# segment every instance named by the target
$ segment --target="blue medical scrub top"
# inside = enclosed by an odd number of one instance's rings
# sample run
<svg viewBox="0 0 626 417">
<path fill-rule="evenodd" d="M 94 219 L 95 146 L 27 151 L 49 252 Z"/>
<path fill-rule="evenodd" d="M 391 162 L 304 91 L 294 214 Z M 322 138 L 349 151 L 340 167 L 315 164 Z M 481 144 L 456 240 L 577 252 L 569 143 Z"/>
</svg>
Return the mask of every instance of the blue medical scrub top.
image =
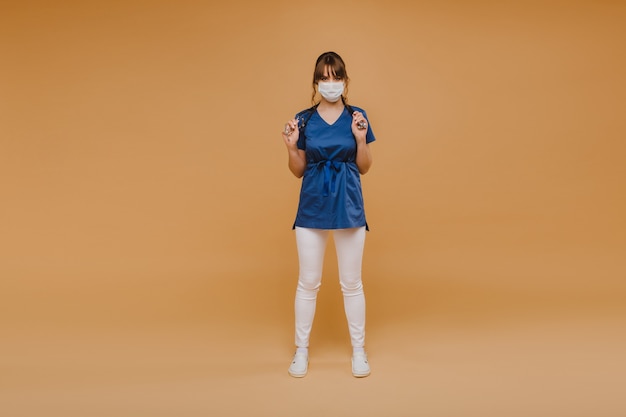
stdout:
<svg viewBox="0 0 626 417">
<path fill-rule="evenodd" d="M 342 114 L 332 125 L 323 120 L 316 109 L 300 132 L 297 144 L 298 148 L 305 151 L 307 164 L 302 181 L 299 204 L 294 227 L 300 227 L 322 229 L 341 229 L 368 226 L 366 222 L 360 176 L 355 160 L 357 147 L 352 131 L 352 116 L 345 107 Z M 366 134 L 366 144 L 376 140 L 368 119 L 368 130 Z M 300 120 L 307 119 L 306 110 L 295 115 Z M 362 112 L 367 120 L 366 112 L 356 106 L 350 106 L 356 111 Z"/>
</svg>

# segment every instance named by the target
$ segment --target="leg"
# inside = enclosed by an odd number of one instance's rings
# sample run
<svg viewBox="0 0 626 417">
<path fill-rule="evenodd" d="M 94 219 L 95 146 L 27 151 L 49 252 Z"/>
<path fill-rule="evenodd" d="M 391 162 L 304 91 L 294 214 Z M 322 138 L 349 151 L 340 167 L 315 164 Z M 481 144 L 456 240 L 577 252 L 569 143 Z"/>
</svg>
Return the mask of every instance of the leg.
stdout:
<svg viewBox="0 0 626 417">
<path fill-rule="evenodd" d="M 337 254 L 341 288 L 343 293 L 345 313 L 347 319 L 353 348 L 362 350 L 365 342 L 365 299 L 361 277 L 362 259 L 366 232 L 364 227 L 359 228 L 334 230 L 334 237 Z"/>
<path fill-rule="evenodd" d="M 309 344 L 309 340 L 316 308 L 316 298 L 321 282 L 324 255 L 328 234 L 326 230 L 302 228 L 296 227 L 296 237 L 299 261 L 299 276 L 295 299 L 295 343 L 298 348 L 307 348 Z"/>
</svg>

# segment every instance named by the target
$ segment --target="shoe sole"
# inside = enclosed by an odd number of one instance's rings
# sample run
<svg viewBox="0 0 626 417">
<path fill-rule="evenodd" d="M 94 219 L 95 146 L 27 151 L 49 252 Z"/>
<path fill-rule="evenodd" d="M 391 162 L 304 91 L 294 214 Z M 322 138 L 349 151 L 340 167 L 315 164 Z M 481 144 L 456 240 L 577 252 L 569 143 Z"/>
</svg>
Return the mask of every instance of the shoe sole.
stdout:
<svg viewBox="0 0 626 417">
<path fill-rule="evenodd" d="M 352 375 L 357 378 L 361 378 L 369 376 L 371 373 L 372 372 L 362 373 L 357 373 L 353 372 Z"/>
<path fill-rule="evenodd" d="M 301 373 L 294 373 L 290 371 L 288 371 L 289 375 L 295 378 L 301 378 L 305 376 L 306 376 L 307 372 Z"/>
</svg>

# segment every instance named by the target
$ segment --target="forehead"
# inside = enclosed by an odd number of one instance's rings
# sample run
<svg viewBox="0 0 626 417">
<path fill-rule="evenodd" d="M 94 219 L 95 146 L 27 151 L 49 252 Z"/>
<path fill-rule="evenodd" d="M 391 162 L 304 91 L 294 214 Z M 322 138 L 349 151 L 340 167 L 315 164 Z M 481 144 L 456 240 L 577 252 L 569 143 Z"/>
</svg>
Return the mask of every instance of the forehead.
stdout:
<svg viewBox="0 0 626 417">
<path fill-rule="evenodd" d="M 336 75 L 336 71 L 334 67 L 328 64 L 324 66 L 323 73 L 325 76 Z"/>
<path fill-rule="evenodd" d="M 315 75 L 315 80 L 319 80 L 323 77 L 333 77 L 342 78 L 346 77 L 345 69 L 340 61 L 334 60 L 334 62 L 321 62 L 316 66 Z"/>
<path fill-rule="evenodd" d="M 341 66 L 337 64 L 333 65 L 329 64 L 325 64 L 320 74 L 326 77 L 342 77 L 344 76 L 344 72 Z"/>
</svg>

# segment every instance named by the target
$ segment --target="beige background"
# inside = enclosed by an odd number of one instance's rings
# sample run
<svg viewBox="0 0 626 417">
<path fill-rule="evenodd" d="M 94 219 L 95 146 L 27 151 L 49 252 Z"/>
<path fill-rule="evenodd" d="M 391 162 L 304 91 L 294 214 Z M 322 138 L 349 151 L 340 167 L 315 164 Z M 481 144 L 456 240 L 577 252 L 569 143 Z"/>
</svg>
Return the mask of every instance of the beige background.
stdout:
<svg viewBox="0 0 626 417">
<path fill-rule="evenodd" d="M 0 8 L 0 407 L 4 416 L 530 416 L 624 416 L 626 407 L 618 397 L 625 381 L 626 199 L 625 195 L 626 5 L 618 1 L 559 2 L 371 1 L 264 2 L 134 1 L 1 1 Z M 361 381 L 350 376 L 350 348 L 337 280 L 333 247 L 329 248 L 312 341 L 310 375 L 298 381 L 285 372 L 293 351 L 292 306 L 298 268 L 292 228 L 300 182 L 289 173 L 280 132 L 284 121 L 309 104 L 314 58 L 328 49 L 343 55 L 351 79 L 349 101 L 366 109 L 378 139 L 372 146 L 375 164 L 363 180 L 369 224 L 364 271 L 368 309 L 368 347 L 373 373 Z"/>
</svg>

